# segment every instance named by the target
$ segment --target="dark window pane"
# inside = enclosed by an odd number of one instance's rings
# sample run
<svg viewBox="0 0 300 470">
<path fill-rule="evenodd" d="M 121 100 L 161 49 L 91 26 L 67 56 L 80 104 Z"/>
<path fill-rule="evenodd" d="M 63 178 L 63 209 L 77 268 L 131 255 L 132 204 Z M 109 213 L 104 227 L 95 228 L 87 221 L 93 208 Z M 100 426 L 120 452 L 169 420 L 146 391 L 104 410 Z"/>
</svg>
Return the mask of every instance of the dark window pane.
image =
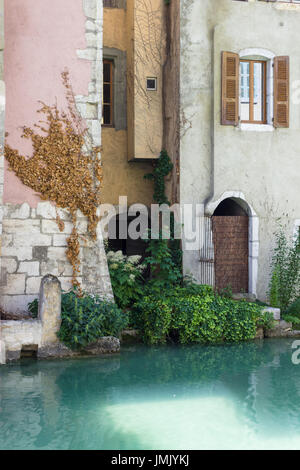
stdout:
<svg viewBox="0 0 300 470">
<path fill-rule="evenodd" d="M 104 82 L 110 82 L 111 80 L 111 64 L 109 63 L 104 63 L 103 66 L 103 72 L 104 78 Z"/>
<path fill-rule="evenodd" d="M 111 124 L 111 107 L 108 105 L 104 105 L 103 108 L 103 123 L 106 124 Z"/>
<path fill-rule="evenodd" d="M 156 88 L 156 80 L 154 79 L 147 79 L 147 89 L 150 90 L 155 90 Z"/>
<path fill-rule="evenodd" d="M 104 84 L 103 93 L 103 102 L 106 104 L 110 104 L 111 102 L 111 89 L 110 85 L 106 84 Z"/>
</svg>

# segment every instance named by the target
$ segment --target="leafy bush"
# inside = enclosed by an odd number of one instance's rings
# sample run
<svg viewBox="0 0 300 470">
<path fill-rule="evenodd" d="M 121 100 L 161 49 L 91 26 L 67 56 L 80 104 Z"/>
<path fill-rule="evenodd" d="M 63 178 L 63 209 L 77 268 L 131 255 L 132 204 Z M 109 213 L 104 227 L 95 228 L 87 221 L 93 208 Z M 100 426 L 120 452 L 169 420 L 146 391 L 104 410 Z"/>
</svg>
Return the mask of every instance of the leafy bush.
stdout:
<svg viewBox="0 0 300 470">
<path fill-rule="evenodd" d="M 296 316 L 300 318 L 300 296 L 299 298 L 295 300 L 296 301 L 292 303 L 287 310 L 287 314 L 290 315 Z"/>
<path fill-rule="evenodd" d="M 114 252 L 110 250 L 107 254 L 107 258 L 111 281 L 115 300 L 118 306 L 123 309 L 131 306 L 139 297 L 143 295 L 143 279 L 142 274 L 146 267 L 144 264 L 140 264 L 141 256 L 126 256 L 120 251 Z"/>
<path fill-rule="evenodd" d="M 144 261 L 151 267 L 151 278 L 148 282 L 148 288 L 152 291 L 161 292 L 162 290 L 171 289 L 182 280 L 182 274 L 174 262 L 171 250 L 169 246 L 169 240 L 163 240 L 160 232 L 160 239 L 149 239 L 146 251 L 148 255 Z"/>
<path fill-rule="evenodd" d="M 294 302 L 293 302 L 287 310 L 285 315 L 283 315 L 283 319 L 288 322 L 292 323 L 294 328 L 299 329 L 300 325 L 300 298 L 299 298 Z"/>
<path fill-rule="evenodd" d="M 286 322 L 289 322 L 293 324 L 293 327 L 297 327 L 298 330 L 299 328 L 300 322 L 300 318 L 294 315 L 284 315 L 283 318 Z"/>
<path fill-rule="evenodd" d="M 127 314 L 123 312 L 112 302 L 101 300 L 98 296 L 86 295 L 82 297 L 78 297 L 74 291 L 62 295 L 62 322 L 60 330 L 58 334 L 59 339 L 65 344 L 72 349 L 81 349 L 103 336 L 118 336 L 121 331 L 128 325 L 128 318 Z"/>
<path fill-rule="evenodd" d="M 169 299 L 161 299 L 155 296 L 144 296 L 137 305 L 135 305 L 132 312 L 134 325 L 143 332 L 144 341 L 149 344 L 161 344 L 165 343 L 171 327 L 172 313 L 172 305 Z"/>
<path fill-rule="evenodd" d="M 276 244 L 273 255 L 271 265 L 272 271 L 272 275 L 269 288 L 269 296 L 271 306 L 281 308 L 282 312 L 285 313 L 290 305 L 299 294 L 300 276 L 300 259 L 299 240 L 295 239 L 293 242 L 289 241 L 285 234 L 284 228 L 281 226 L 275 235 L 276 239 Z"/>
<path fill-rule="evenodd" d="M 134 306 L 134 315 L 135 323 L 143 332 L 145 342 L 152 344 L 164 343 L 171 337 L 176 338 L 181 344 L 194 343 L 204 343 L 237 342 L 255 338 L 257 326 L 262 326 L 268 328 L 272 326 L 272 319 L 269 313 L 263 314 L 259 305 L 243 301 L 237 302 L 214 294 L 210 286 L 192 286 L 188 288 L 177 288 L 162 298 L 156 295 L 150 295 L 144 298 Z M 191 295 L 187 289 L 199 289 L 199 292 Z"/>
</svg>

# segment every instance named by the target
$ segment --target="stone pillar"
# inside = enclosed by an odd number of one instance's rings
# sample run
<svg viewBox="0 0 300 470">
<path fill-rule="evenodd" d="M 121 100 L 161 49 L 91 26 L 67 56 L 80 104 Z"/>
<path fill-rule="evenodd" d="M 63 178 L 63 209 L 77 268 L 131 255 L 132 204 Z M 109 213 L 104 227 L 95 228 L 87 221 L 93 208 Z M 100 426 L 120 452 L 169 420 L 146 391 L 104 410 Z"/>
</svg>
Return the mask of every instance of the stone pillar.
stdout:
<svg viewBox="0 0 300 470">
<path fill-rule="evenodd" d="M 55 276 L 47 275 L 42 278 L 39 297 L 39 312 L 38 317 L 42 324 L 42 331 L 41 346 L 43 347 L 58 344 L 59 342 L 57 335 L 61 325 L 61 285 L 59 280 Z"/>
</svg>

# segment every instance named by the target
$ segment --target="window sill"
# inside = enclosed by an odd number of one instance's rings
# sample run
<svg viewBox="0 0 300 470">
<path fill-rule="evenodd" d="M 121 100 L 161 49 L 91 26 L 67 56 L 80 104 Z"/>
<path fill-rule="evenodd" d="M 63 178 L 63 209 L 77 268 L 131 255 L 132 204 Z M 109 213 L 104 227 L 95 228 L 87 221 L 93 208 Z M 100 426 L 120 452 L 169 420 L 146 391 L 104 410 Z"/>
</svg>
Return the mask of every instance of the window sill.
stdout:
<svg viewBox="0 0 300 470">
<path fill-rule="evenodd" d="M 240 123 L 239 126 L 236 127 L 237 130 L 242 131 L 247 131 L 266 132 L 273 132 L 274 130 L 274 126 L 269 124 L 254 124 Z"/>
</svg>

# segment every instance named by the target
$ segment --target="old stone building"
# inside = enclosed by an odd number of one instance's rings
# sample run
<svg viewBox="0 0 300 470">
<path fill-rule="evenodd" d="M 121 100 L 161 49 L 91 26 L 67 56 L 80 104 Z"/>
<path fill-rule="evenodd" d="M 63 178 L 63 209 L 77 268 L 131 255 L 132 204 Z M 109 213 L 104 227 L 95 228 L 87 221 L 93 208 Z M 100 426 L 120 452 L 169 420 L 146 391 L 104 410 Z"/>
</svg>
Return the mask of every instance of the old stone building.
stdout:
<svg viewBox="0 0 300 470">
<path fill-rule="evenodd" d="M 164 0 L 66 0 L 62 1 L 28 0 L 0 0 L 0 141 L 2 154 L 6 132 L 6 144 L 31 157 L 33 148 L 21 137 L 23 125 L 32 126 L 39 120 L 38 110 L 41 102 L 51 105 L 56 102 L 59 109 L 65 110 L 67 105 L 61 81 L 61 73 L 68 68 L 79 114 L 86 122 L 94 145 L 100 147 L 104 176 L 101 192 L 101 203 L 114 205 L 117 219 L 124 213 L 124 207 L 119 208 L 119 197 L 124 196 L 129 206 L 136 203 L 150 207 L 152 200 L 153 186 L 142 177 L 151 171 L 153 160 L 157 159 L 163 145 L 163 67 L 165 45 Z M 66 257 L 67 240 L 72 230 L 71 220 L 66 210 L 57 209 L 49 202 L 42 202 L 37 194 L 21 182 L 14 173 L 8 170 L 8 163 L 1 157 L 0 168 L 2 175 L 0 183 L 1 208 L 1 293 L 0 308 L 11 311 L 26 310 L 28 302 L 37 297 L 42 277 L 47 274 L 57 275 L 64 290 L 70 289 L 72 280 L 72 267 Z M 112 295 L 100 226 L 97 242 L 87 242 L 87 219 L 78 212 L 78 229 L 81 239 L 79 281 L 84 289 L 99 294 Z M 113 248 L 120 249 L 129 254 L 139 253 L 145 249 L 139 241 L 115 241 Z M 63 232 L 56 222 L 57 214 L 65 224 Z"/>
<path fill-rule="evenodd" d="M 142 204 L 149 208 L 152 202 L 153 186 L 142 177 L 150 171 L 161 150 L 166 149 L 174 164 L 174 170 L 167 183 L 170 202 L 182 204 L 184 271 L 192 274 L 198 282 L 250 292 L 262 299 L 266 297 L 270 272 L 270 258 L 279 217 L 286 225 L 287 235 L 297 234 L 300 225 L 299 186 L 298 172 L 300 113 L 299 83 L 300 57 L 297 47 L 300 1 L 230 0 L 90 0 L 0 0 L 0 146 L 3 154 L 4 134 L 9 145 L 30 157 L 33 149 L 20 137 L 22 126 L 37 123 L 38 100 L 65 109 L 66 103 L 60 75 L 65 68 L 69 70 L 78 110 L 88 126 L 94 144 L 100 148 L 104 174 L 101 196 L 101 203 L 114 205 L 117 219 L 127 214 L 127 209 L 119 206 L 121 196 L 126 197 L 127 205 Z M 71 286 L 72 268 L 66 258 L 66 240 L 73 228 L 67 212 L 41 200 L 30 188 L 24 186 L 1 157 L 0 163 L 1 231 L 1 307 L 7 310 L 22 310 L 37 296 L 42 277 L 46 274 L 58 275 L 64 290 Z M 79 279 L 84 289 L 111 296 L 111 288 L 101 232 L 99 228 L 97 242 L 81 243 Z M 128 254 L 139 253 L 144 249 L 138 241 L 116 241 L 111 246 Z M 84 239 L 87 232 L 87 219 L 79 212 L 78 229 Z M 66 224 L 62 233 L 56 222 L 57 213 Z"/>
<path fill-rule="evenodd" d="M 219 287 L 231 286 L 236 291 L 248 291 L 264 299 L 268 288 L 271 250 L 274 245 L 274 232 L 278 227 L 280 217 L 285 226 L 287 235 L 292 236 L 299 230 L 300 220 L 299 178 L 300 130 L 299 83 L 300 57 L 298 46 L 299 41 L 300 1 L 229 0 L 181 0 L 180 37 L 181 42 L 180 63 L 180 109 L 182 121 L 180 148 L 180 183 L 181 203 L 198 205 L 195 217 L 198 229 L 205 234 L 197 240 L 198 245 L 185 244 L 184 261 L 185 271 L 191 272 L 199 282 L 213 282 Z M 192 230 L 185 238 L 192 238 Z"/>
<path fill-rule="evenodd" d="M 50 2 L 42 0 L 21 1 L 17 0 L 0 1 L 0 132 L 1 154 L 3 149 L 4 129 L 7 134 L 7 144 L 30 156 L 32 149 L 20 137 L 23 125 L 33 126 L 40 118 L 36 111 L 40 108 L 39 101 L 51 105 L 57 102 L 59 109 L 65 109 L 67 105 L 61 80 L 61 74 L 65 68 L 69 70 L 78 108 L 88 127 L 95 146 L 101 146 L 102 100 L 102 58 L 103 12 L 102 2 L 95 0 L 55 0 Z M 48 273 L 58 276 L 64 290 L 71 288 L 72 268 L 66 258 L 66 239 L 73 228 L 67 211 L 58 210 L 49 202 L 41 202 L 39 197 L 29 188 L 23 185 L 13 172 L 8 172 L 8 167 L 2 156 L 0 163 L 1 179 L 0 183 L 1 203 L 1 295 L 0 306 L 9 311 L 26 310 L 28 302 L 37 297 L 42 277 Z M 86 241 L 81 244 L 79 280 L 85 290 L 106 295 L 112 295 L 102 237 L 98 229 L 96 242 Z M 87 219 L 78 213 L 78 229 L 81 235 L 87 235 Z M 55 220 L 58 213 L 65 224 L 62 233 Z"/>
</svg>

